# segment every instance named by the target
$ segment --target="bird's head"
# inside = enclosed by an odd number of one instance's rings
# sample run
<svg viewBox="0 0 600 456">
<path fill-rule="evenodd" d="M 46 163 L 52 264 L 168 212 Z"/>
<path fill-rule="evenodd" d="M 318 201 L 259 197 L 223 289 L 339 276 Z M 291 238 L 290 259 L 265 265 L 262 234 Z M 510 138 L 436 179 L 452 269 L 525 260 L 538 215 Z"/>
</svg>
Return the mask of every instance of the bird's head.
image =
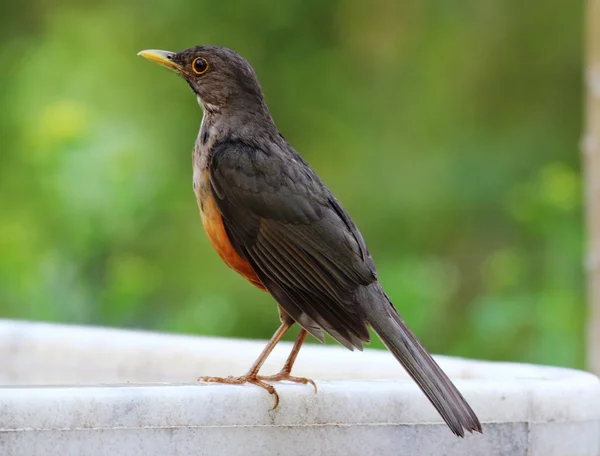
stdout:
<svg viewBox="0 0 600 456">
<path fill-rule="evenodd" d="M 254 70 L 247 61 L 234 51 L 223 47 L 213 46 L 197 46 L 177 53 L 159 50 L 145 50 L 138 53 L 142 57 L 166 67 L 184 78 L 198 98 L 200 104 L 204 110 L 209 112 L 214 111 L 265 108 L 262 92 Z"/>
</svg>

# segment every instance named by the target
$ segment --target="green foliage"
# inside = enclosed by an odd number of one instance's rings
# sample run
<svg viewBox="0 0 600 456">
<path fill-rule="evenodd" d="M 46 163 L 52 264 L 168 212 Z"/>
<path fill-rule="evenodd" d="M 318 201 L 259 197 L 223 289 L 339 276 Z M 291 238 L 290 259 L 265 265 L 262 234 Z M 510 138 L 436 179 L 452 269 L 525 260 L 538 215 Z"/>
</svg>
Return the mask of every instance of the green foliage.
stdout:
<svg viewBox="0 0 600 456">
<path fill-rule="evenodd" d="M 258 72 L 273 115 L 284 135 L 321 175 L 360 226 L 379 268 L 381 281 L 410 325 L 432 351 L 456 355 L 582 367 L 585 305 L 582 265 L 581 179 L 578 164 L 578 139 L 581 127 L 581 3 L 563 0 L 541 2 L 420 2 L 416 0 L 255 2 L 204 0 L 96 2 L 95 6 L 64 0 L 48 2 L 10 0 L 0 5 L 0 110 L 0 317 L 137 327 L 236 337 L 269 337 L 278 323 L 274 301 L 228 270 L 212 251 L 203 233 L 191 187 L 191 149 L 202 114 L 186 85 L 172 74 L 136 57 L 137 51 L 148 48 L 179 50 L 199 43 L 228 45 L 247 57 Z"/>
</svg>

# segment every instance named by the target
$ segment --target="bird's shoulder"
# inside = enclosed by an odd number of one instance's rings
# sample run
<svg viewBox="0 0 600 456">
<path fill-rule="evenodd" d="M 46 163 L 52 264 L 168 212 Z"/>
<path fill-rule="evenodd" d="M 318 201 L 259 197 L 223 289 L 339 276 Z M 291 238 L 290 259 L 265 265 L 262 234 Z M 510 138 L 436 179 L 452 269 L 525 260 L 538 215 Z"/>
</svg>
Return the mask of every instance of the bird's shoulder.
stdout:
<svg viewBox="0 0 600 456">
<path fill-rule="evenodd" d="M 323 210 L 329 206 L 329 202 L 332 197 L 331 193 L 316 173 L 295 150 L 281 139 L 277 140 L 252 140 L 230 139 L 217 142 L 213 148 L 209 165 L 212 186 L 219 199 L 227 198 L 234 204 L 243 204 L 261 217 L 292 223 L 309 223 L 323 217 Z"/>
</svg>

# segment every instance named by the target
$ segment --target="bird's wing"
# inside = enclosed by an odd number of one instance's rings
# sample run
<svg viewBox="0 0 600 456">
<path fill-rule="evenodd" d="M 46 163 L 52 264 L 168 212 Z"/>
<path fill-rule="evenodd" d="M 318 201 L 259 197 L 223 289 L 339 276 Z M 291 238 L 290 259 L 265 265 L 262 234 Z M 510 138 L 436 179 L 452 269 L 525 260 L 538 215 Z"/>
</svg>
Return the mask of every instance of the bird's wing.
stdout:
<svg viewBox="0 0 600 456">
<path fill-rule="evenodd" d="M 227 235 L 237 252 L 249 262 L 267 289 L 290 316 L 318 338 L 322 338 L 321 328 L 348 348 L 362 348 L 362 342 L 369 342 L 369 337 L 364 312 L 356 299 L 356 288 L 376 281 L 375 267 L 362 237 L 349 217 L 311 168 L 290 148 L 284 154 L 258 148 L 239 142 L 228 141 L 215 146 L 210 164 L 210 180 L 213 197 L 222 216 Z"/>
</svg>

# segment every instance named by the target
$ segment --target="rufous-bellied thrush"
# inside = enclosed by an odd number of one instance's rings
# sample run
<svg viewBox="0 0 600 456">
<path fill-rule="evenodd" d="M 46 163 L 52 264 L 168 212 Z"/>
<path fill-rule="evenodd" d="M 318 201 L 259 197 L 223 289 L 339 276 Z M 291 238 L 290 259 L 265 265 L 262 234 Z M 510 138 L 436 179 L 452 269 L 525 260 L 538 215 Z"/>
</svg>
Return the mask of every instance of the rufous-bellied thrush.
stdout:
<svg viewBox="0 0 600 456">
<path fill-rule="evenodd" d="M 278 399 L 276 391 L 269 382 L 284 380 L 315 385 L 311 380 L 291 376 L 291 369 L 308 332 L 322 342 L 326 333 L 349 349 L 362 349 L 370 340 L 369 325 L 420 387 L 454 433 L 463 437 L 465 431 L 481 431 L 481 426 L 474 412 L 454 385 L 405 324 L 378 281 L 375 266 L 362 236 L 353 221 L 315 172 L 287 142 L 277 129 L 268 109 L 256 75 L 249 63 L 234 51 L 217 46 L 199 46 L 176 53 L 147 49 L 138 54 L 176 72 L 189 84 L 203 110 L 204 115 L 193 153 L 193 186 L 208 239 L 223 261 L 257 287 L 270 293 L 278 303 L 281 325 L 248 372 L 240 377 L 203 377 L 203 381 L 236 384 L 253 383 L 266 389 Z M 295 322 L 302 328 L 289 357 L 280 373 L 269 377 L 259 375 L 260 368 L 275 346 Z"/>
</svg>

